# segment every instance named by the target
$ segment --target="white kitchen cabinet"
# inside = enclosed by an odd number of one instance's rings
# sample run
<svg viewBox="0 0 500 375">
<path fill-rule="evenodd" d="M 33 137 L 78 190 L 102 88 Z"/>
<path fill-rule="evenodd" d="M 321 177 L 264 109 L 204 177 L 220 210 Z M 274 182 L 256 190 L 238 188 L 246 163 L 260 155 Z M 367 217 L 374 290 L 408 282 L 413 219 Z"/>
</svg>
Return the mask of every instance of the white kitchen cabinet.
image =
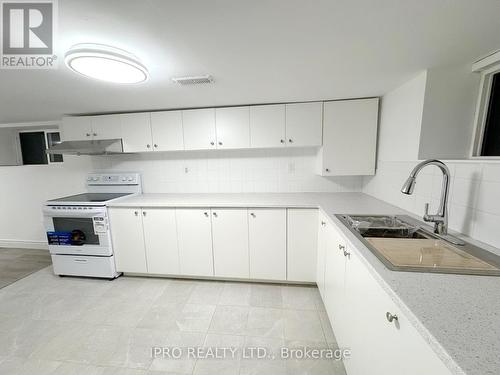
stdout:
<svg viewBox="0 0 500 375">
<path fill-rule="evenodd" d="M 286 209 L 270 209 L 259 208 L 255 209 L 248 209 L 249 215 L 249 245 L 250 267 L 250 277 L 255 279 L 276 280 L 286 280 L 286 255 L 287 251 L 286 236 Z"/>
<path fill-rule="evenodd" d="M 230 208 L 226 209 L 217 209 L 213 208 L 211 211 L 212 215 L 212 232 L 213 244 L 214 270 L 215 276 L 221 277 L 242 278 L 249 278 L 249 257 L 248 234 L 248 216 L 247 209 Z"/>
<path fill-rule="evenodd" d="M 120 115 L 102 115 L 98 116 L 91 116 L 92 128 L 92 139 L 95 140 L 118 139 L 122 137 L 121 134 L 121 126 Z"/>
<path fill-rule="evenodd" d="M 153 150 L 151 130 L 150 117 L 150 113 L 133 113 L 129 114 L 124 114 L 120 115 L 122 139 L 124 152 L 147 152 Z"/>
<path fill-rule="evenodd" d="M 323 137 L 323 145 L 318 153 L 317 166 L 317 173 L 323 176 L 354 175 L 373 175 L 375 170 L 378 112 L 378 98 L 324 102 Z"/>
<path fill-rule="evenodd" d="M 179 248 L 180 272 L 183 275 L 196 276 L 214 276 L 212 245 L 212 237 L 211 226 L 210 209 L 177 209 L 176 213 L 177 219 L 178 244 Z"/>
<path fill-rule="evenodd" d="M 285 104 L 279 104 L 275 105 L 250 106 L 250 148 L 266 148 L 285 147 L 286 144 L 285 139 L 286 137 Z"/>
<path fill-rule="evenodd" d="M 118 272 L 147 273 L 147 266 L 144 245 L 141 210 L 138 208 L 110 208 L 109 211 L 112 240 L 114 251 L 114 255 L 116 266 Z"/>
<path fill-rule="evenodd" d="M 160 274 L 175 275 L 180 274 L 179 257 L 177 234 L 176 213 L 174 208 L 142 208 L 142 217 L 147 266 L 148 272 L 154 274 Z"/>
<path fill-rule="evenodd" d="M 316 283 L 318 287 L 319 292 L 325 302 L 325 262 L 326 250 L 328 246 L 328 229 L 330 225 L 324 213 L 320 211 L 318 217 L 318 243 L 317 256 L 316 279 Z"/>
<path fill-rule="evenodd" d="M 90 140 L 92 136 L 92 127 L 91 116 L 68 116 L 63 118 L 62 123 L 62 139 L 65 141 L 73 141 Z"/>
<path fill-rule="evenodd" d="M 182 110 L 182 115 L 184 139 L 184 146 L 185 150 L 195 150 L 216 149 L 216 136 L 215 113 L 215 108 L 207 108 L 205 109 Z"/>
<path fill-rule="evenodd" d="M 217 147 L 219 149 L 225 149 L 250 148 L 250 110 L 248 106 L 243 107 L 237 107 L 217 108 L 215 113 L 216 119 Z"/>
<path fill-rule="evenodd" d="M 325 282 L 324 287 L 325 291 L 324 304 L 337 339 L 340 342 L 344 342 L 345 337 L 349 335 L 345 332 L 351 328 L 345 326 L 345 321 L 349 310 L 346 305 L 345 288 L 346 259 L 349 255 L 349 251 L 348 246 L 345 240 L 338 230 L 332 224 L 327 224 L 326 231 L 325 262 Z"/>
<path fill-rule="evenodd" d="M 322 144 L 323 105 L 322 102 L 309 102 L 305 103 L 300 103 L 286 104 L 286 141 L 287 147 L 295 147 L 318 146 Z"/>
<path fill-rule="evenodd" d="M 352 252 L 347 259 L 345 288 L 346 292 L 346 306 L 349 310 L 343 323 L 346 328 L 346 339 L 338 342 L 341 347 L 350 347 L 352 354 L 351 358 L 344 362 L 348 374 L 353 375 L 395 375 L 399 374 L 412 375 L 428 374 L 439 375 L 450 375 L 451 373 L 388 295 L 370 273 L 366 267 L 361 261 L 357 252 Z M 387 312 L 397 316 L 397 320 L 389 322 L 386 316 Z"/>
<path fill-rule="evenodd" d="M 182 111 L 166 111 L 162 112 L 151 112 L 151 128 L 153 143 L 153 147 L 155 151 L 173 151 L 184 150 L 184 139 L 182 117 Z"/>
<path fill-rule="evenodd" d="M 318 209 L 287 209 L 287 280 L 299 282 L 316 282 L 316 277 L 317 254 L 318 240 Z"/>
</svg>

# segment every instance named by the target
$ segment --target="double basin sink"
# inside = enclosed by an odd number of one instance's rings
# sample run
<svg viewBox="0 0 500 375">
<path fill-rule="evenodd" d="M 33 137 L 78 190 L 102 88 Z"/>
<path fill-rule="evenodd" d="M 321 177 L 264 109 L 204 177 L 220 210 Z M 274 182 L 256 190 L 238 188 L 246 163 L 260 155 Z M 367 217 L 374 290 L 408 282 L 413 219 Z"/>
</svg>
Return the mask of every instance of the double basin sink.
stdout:
<svg viewBox="0 0 500 375">
<path fill-rule="evenodd" d="M 454 237 L 438 235 L 432 232 L 431 228 L 408 216 L 362 215 L 336 215 L 350 230 L 387 268 L 396 271 L 404 271 L 500 276 L 500 257 L 488 251 L 469 243 L 464 242 Z"/>
</svg>

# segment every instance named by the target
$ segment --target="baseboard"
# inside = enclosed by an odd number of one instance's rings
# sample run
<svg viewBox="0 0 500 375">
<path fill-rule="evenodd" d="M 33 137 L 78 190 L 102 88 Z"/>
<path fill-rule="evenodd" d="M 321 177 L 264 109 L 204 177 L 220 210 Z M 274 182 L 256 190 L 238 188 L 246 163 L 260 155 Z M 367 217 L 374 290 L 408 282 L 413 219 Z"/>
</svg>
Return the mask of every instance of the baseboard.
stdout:
<svg viewBox="0 0 500 375">
<path fill-rule="evenodd" d="M 7 248 L 12 248 L 33 249 L 37 249 L 48 250 L 48 246 L 47 242 L 43 241 L 9 240 L 4 240 L 0 239 L 0 247 Z"/>
</svg>

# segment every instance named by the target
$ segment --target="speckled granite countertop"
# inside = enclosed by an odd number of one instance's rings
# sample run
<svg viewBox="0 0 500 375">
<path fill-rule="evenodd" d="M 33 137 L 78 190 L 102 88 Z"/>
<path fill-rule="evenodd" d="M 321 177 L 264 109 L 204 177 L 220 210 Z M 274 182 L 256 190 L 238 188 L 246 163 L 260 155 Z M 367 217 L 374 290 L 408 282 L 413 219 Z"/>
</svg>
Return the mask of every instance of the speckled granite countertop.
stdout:
<svg viewBox="0 0 500 375">
<path fill-rule="evenodd" d="M 320 208 L 343 233 L 347 239 L 357 250 L 369 270 L 450 370 L 454 374 L 481 375 L 496 375 L 500 373 L 500 277 L 402 272 L 388 270 L 335 216 L 335 214 L 409 214 L 408 212 L 362 193 L 259 193 L 254 194 L 146 194 L 115 200 L 108 205 L 114 207 L 309 207 Z M 498 249 L 489 248 L 498 254 Z"/>
</svg>

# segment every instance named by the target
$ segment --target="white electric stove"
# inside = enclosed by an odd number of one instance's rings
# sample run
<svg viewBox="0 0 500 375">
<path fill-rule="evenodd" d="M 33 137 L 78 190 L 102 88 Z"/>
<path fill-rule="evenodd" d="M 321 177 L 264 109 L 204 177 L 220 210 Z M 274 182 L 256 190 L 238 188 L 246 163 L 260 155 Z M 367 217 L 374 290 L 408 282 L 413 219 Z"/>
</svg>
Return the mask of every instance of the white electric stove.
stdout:
<svg viewBox="0 0 500 375">
<path fill-rule="evenodd" d="M 47 201 L 43 208 L 44 222 L 47 233 L 47 240 L 52 260 L 54 273 L 59 275 L 95 277 L 112 279 L 118 276 L 115 265 L 106 205 L 110 202 L 128 196 L 142 193 L 140 173 L 92 173 L 87 176 L 87 192 L 81 194 L 59 198 Z"/>
</svg>

